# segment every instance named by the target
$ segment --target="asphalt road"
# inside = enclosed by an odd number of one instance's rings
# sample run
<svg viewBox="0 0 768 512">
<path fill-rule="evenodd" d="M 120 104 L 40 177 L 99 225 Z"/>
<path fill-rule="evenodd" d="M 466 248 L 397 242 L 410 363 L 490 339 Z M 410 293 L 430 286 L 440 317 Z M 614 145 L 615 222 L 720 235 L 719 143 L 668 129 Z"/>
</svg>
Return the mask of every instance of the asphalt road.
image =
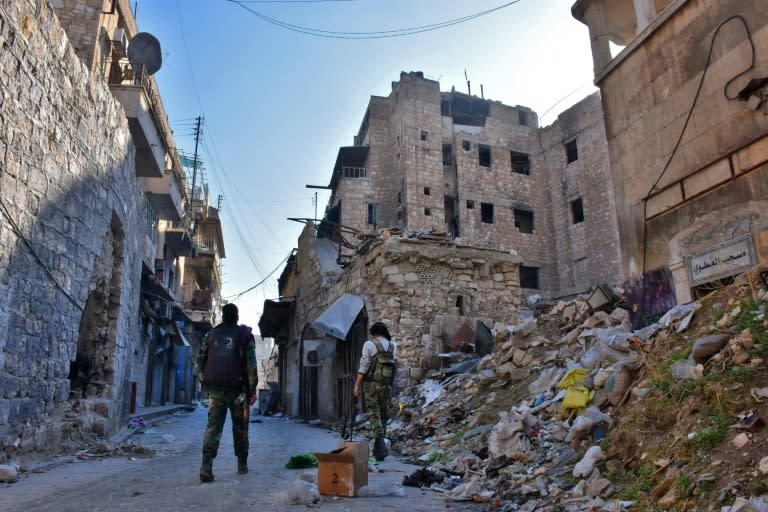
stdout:
<svg viewBox="0 0 768 512">
<path fill-rule="evenodd" d="M 218 457 L 214 461 L 215 482 L 202 484 L 198 477 L 201 456 L 200 447 L 207 411 L 204 407 L 189 413 L 178 413 L 156 422 L 143 434 L 133 434 L 127 441 L 152 451 L 153 456 L 71 457 L 59 459 L 40 472 L 24 473 L 16 484 L 0 484 L 0 510 L 7 512 L 19 511 L 86 512 L 144 511 L 275 510 L 300 510 L 306 505 L 292 503 L 299 477 L 310 478 L 317 470 L 286 469 L 285 464 L 292 455 L 312 451 L 328 451 L 336 448 L 340 440 L 337 432 L 283 418 L 254 418 L 262 422 L 250 424 L 250 472 L 246 475 L 237 475 L 229 419 L 226 424 Z M 405 510 L 413 512 L 441 510 L 480 510 L 475 504 L 446 501 L 440 492 L 400 486 L 404 477 L 419 468 L 401 462 L 392 455 L 368 473 L 369 489 L 380 495 L 350 498 L 325 496 L 317 506 L 328 511 L 364 510 L 368 511 Z"/>
</svg>

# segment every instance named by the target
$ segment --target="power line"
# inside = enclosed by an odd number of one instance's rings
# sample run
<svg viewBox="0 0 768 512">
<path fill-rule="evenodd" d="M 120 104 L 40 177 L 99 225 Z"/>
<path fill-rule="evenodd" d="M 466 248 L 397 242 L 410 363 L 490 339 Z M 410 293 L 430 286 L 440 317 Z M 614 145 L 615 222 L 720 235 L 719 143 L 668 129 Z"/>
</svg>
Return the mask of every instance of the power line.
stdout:
<svg viewBox="0 0 768 512">
<path fill-rule="evenodd" d="M 237 294 L 231 295 L 224 298 L 227 299 L 234 298 L 238 299 L 247 293 L 253 290 L 262 284 L 278 270 L 289 259 L 292 254 L 292 251 L 266 276 L 259 282 L 245 290 Z"/>
<path fill-rule="evenodd" d="M 225 0 L 239 6 L 262 20 L 288 30 L 318 37 L 342 39 L 375 39 L 406 36 L 448 27 L 474 19 L 500 10 L 517 3 L 522 0 L 514 0 L 490 9 L 465 16 L 437 23 L 408 28 L 380 31 L 360 32 L 332 31 L 291 24 L 265 15 L 247 6 L 244 0 Z"/>
</svg>

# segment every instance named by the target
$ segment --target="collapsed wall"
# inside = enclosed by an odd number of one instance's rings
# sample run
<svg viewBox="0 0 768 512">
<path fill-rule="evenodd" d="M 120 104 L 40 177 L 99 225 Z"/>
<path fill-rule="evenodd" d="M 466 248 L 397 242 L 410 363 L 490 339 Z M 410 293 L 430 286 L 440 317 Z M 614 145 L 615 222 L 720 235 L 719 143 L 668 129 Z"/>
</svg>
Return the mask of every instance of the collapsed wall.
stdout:
<svg viewBox="0 0 768 512">
<path fill-rule="evenodd" d="M 0 10 L 0 153 L 3 164 L 0 169 L 0 347 L 0 461 L 37 453 L 48 453 L 64 448 L 88 434 L 108 435 L 116 431 L 128 410 L 128 385 L 135 360 L 136 346 L 141 338 L 138 307 L 141 260 L 146 248 L 144 198 L 135 178 L 134 150 L 123 111 L 104 83 L 92 77 L 73 51 L 48 2 L 22 0 L 4 3 Z M 71 386 L 81 386 L 92 396 L 84 400 L 82 390 L 69 402 Z"/>
</svg>

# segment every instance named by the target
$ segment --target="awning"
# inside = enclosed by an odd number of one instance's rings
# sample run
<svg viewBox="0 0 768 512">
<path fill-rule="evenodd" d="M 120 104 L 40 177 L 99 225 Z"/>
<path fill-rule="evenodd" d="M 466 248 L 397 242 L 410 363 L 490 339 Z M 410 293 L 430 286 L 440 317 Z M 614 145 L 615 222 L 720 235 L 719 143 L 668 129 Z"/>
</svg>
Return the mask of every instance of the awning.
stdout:
<svg viewBox="0 0 768 512">
<path fill-rule="evenodd" d="M 161 281 L 154 275 L 148 275 L 142 275 L 141 284 L 141 291 L 151 300 L 155 300 L 174 301 L 175 299 L 169 289 L 163 285 Z"/>
<path fill-rule="evenodd" d="M 340 297 L 317 318 L 317 319 L 309 325 L 316 330 L 342 340 L 346 339 L 349 330 L 365 304 L 363 298 L 357 294 L 346 293 Z"/>
<path fill-rule="evenodd" d="M 295 302 L 294 300 L 283 300 L 277 301 L 269 300 L 265 300 L 261 317 L 258 324 L 262 338 L 274 338 L 277 342 L 280 338 L 281 333 L 287 336 L 291 312 Z"/>
</svg>

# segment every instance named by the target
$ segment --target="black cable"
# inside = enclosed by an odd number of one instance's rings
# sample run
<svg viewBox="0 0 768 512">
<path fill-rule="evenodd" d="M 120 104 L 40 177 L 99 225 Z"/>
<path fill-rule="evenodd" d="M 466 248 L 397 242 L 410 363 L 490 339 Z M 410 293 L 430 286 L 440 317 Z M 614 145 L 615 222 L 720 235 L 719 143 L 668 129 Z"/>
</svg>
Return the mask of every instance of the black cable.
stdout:
<svg viewBox="0 0 768 512">
<path fill-rule="evenodd" d="M 255 289 L 264 283 L 270 277 L 281 268 L 281 266 L 291 257 L 292 253 L 291 251 L 288 256 L 287 256 L 267 275 L 259 282 L 245 290 L 239 293 L 223 297 L 225 299 L 229 299 L 234 298 L 239 299 L 243 295 Z"/>
<path fill-rule="evenodd" d="M 752 61 L 749 67 L 730 78 L 724 86 L 723 93 L 726 99 L 733 100 L 739 96 L 729 97 L 727 93 L 727 89 L 733 81 L 745 74 L 754 67 L 756 58 L 754 45 L 751 32 L 744 17 L 740 15 L 732 15 L 721 22 L 716 28 L 711 39 L 704 68 L 690 108 L 687 114 L 682 128 L 674 147 L 661 172 L 643 199 L 643 217 L 642 221 L 643 233 L 643 256 L 641 277 L 645 275 L 646 267 L 648 235 L 647 222 L 647 205 L 651 195 L 669 167 L 680 146 L 683 137 L 686 131 L 703 86 L 704 81 L 711 63 L 715 40 L 721 28 L 730 21 L 737 19 L 741 21 L 747 33 L 747 38 L 752 51 Z M 642 303 L 645 304 L 646 292 L 646 287 L 643 283 L 642 292 Z"/>
<path fill-rule="evenodd" d="M 497 11 L 517 3 L 522 0 L 514 0 L 493 8 L 466 16 L 428 25 L 399 29 L 382 31 L 360 32 L 331 31 L 290 24 L 263 14 L 245 5 L 243 0 L 225 0 L 239 6 L 254 15 L 270 23 L 285 29 L 305 34 L 319 37 L 343 39 L 375 39 L 406 36 L 447 27 L 477 18 Z"/>
<path fill-rule="evenodd" d="M 16 224 L 1 197 L 0 200 L 0 209 L 14 232 L 23 242 L 39 265 L 45 272 L 49 279 L 76 308 L 84 313 L 84 309 L 76 299 L 70 295 L 68 291 L 56 280 L 51 271 L 34 249 L 31 244 L 23 234 L 17 224 Z"/>
</svg>

